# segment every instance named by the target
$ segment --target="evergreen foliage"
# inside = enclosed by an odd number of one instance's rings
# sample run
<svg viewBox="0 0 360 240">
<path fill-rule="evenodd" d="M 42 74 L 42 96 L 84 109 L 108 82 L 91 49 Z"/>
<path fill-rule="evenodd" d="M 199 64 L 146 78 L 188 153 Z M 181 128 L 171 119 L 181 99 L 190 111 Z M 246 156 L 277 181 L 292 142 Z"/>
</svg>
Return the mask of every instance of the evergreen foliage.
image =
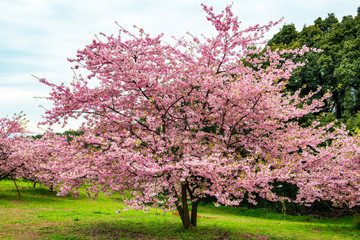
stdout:
<svg viewBox="0 0 360 240">
<path fill-rule="evenodd" d="M 299 33 L 293 24 L 285 25 L 268 43 L 272 50 L 277 49 L 294 49 L 304 45 L 317 48 L 323 50 L 320 54 L 309 52 L 300 60 L 306 59 L 309 62 L 290 78 L 287 89 L 293 92 L 303 87 L 302 94 L 307 94 L 311 91 L 315 91 L 320 85 L 323 89 L 312 98 L 318 98 L 324 94 L 327 90 L 331 90 L 333 96 L 327 100 L 325 106 L 322 111 L 315 116 L 319 118 L 324 122 L 328 122 L 337 119 L 346 124 L 348 130 L 354 130 L 360 126 L 360 92 L 359 88 L 360 78 L 360 19 L 359 8 L 357 16 L 344 16 L 340 22 L 333 13 L 329 14 L 327 18 L 323 19 L 319 17 L 315 20 L 313 25 L 305 26 Z M 313 115 L 307 118 L 313 118 Z"/>
</svg>

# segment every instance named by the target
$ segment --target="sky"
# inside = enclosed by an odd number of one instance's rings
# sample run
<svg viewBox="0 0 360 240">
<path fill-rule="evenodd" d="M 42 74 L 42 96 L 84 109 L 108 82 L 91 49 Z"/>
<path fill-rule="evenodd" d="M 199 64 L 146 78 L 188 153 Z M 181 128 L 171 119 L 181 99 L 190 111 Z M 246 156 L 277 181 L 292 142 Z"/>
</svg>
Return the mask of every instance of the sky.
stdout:
<svg viewBox="0 0 360 240">
<path fill-rule="evenodd" d="M 38 128 L 37 123 L 42 120 L 45 110 L 51 108 L 51 102 L 45 99 L 51 89 L 33 77 L 45 78 L 49 81 L 58 84 L 62 82 L 69 84 L 73 78 L 72 65 L 66 59 L 75 57 L 77 49 L 81 49 L 95 38 L 94 34 L 104 33 L 117 35 L 119 31 L 116 21 L 124 28 L 135 31 L 132 27 L 136 25 L 152 35 L 165 34 L 164 40 L 171 42 L 172 35 L 178 38 L 184 36 L 188 32 L 196 36 L 203 34 L 211 37 L 214 33 L 211 24 L 207 22 L 205 13 L 201 7 L 201 3 L 214 7 L 215 12 L 219 12 L 233 2 L 233 13 L 239 17 L 243 27 L 258 24 L 266 24 L 271 20 L 276 21 L 284 16 L 284 21 L 269 32 L 265 38 L 270 39 L 283 25 L 293 23 L 299 31 L 305 25 L 312 25 L 314 20 L 319 17 L 326 18 L 329 13 L 334 13 L 339 20 L 344 16 L 357 14 L 357 9 L 360 5 L 360 1 L 356 0 L 220 0 L 99 0 L 0 0 L 0 118 L 12 115 L 23 111 L 29 121 L 28 128 L 31 132 L 42 133 L 46 127 Z M 53 129 L 60 133 L 66 129 L 76 129 L 80 122 L 69 121 L 69 125 L 63 130 L 59 126 Z"/>
</svg>

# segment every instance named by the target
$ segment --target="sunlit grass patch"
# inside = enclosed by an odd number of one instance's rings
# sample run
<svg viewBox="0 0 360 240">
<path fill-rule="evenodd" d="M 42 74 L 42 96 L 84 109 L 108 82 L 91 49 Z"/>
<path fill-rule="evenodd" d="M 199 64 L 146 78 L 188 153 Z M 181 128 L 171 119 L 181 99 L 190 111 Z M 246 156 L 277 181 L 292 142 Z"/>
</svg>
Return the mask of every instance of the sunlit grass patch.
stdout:
<svg viewBox="0 0 360 240">
<path fill-rule="evenodd" d="M 285 219 L 283 215 L 267 211 L 263 209 L 253 209 L 217 207 L 209 205 L 199 207 L 198 227 L 187 230 L 183 229 L 180 219 L 176 212 L 162 213 L 161 209 L 153 209 L 147 213 L 131 210 L 116 214 L 115 212 L 124 206 L 119 196 L 100 196 L 95 200 L 88 199 L 85 193 L 81 191 L 80 198 L 75 198 L 71 196 L 59 197 L 53 192 L 49 192 L 47 188 L 38 185 L 34 190 L 32 182 L 18 181 L 22 196 L 18 197 L 16 189 L 12 181 L 6 180 L 0 182 L 0 239 L 113 239 L 356 239 L 360 238 L 360 232 L 357 228 L 353 216 L 339 219 L 315 219 L 308 216 L 299 217 L 287 215 Z"/>
</svg>

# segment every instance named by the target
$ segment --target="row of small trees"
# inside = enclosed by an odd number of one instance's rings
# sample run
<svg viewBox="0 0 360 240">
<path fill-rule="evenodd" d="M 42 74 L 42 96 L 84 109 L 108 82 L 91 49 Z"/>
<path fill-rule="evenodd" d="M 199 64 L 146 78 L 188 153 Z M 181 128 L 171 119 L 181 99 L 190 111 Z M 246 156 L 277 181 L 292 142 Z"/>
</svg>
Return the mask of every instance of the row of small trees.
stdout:
<svg viewBox="0 0 360 240">
<path fill-rule="evenodd" d="M 206 198 L 213 197 L 218 205 L 232 206 L 240 204 L 244 198 L 255 205 L 257 196 L 272 201 L 292 202 L 308 204 L 321 200 L 331 201 L 335 205 L 353 207 L 360 204 L 359 141 L 358 136 L 350 136 L 344 127 L 336 127 L 333 123 L 322 125 L 316 122 L 302 126 L 297 120 L 308 114 L 319 111 L 330 94 L 326 93 L 321 99 L 308 100 L 319 90 L 305 95 L 300 94 L 300 90 L 293 93 L 286 90 L 287 81 L 302 63 L 294 62 L 295 58 L 309 52 L 318 52 L 305 46 L 299 49 L 273 51 L 269 48 L 263 51 L 256 47 L 265 32 L 276 23 L 239 30 L 239 20 L 233 14 L 229 5 L 221 14 L 215 14 L 212 8 L 202 5 L 208 20 L 215 28 L 218 34 L 214 37 L 192 37 L 191 41 L 179 40 L 174 47 L 161 41 L 161 36 L 152 37 L 139 28 L 140 33 L 137 37 L 123 28 L 119 36 L 104 36 L 104 40 L 96 40 L 77 53 L 77 58 L 69 60 L 76 63 L 75 68 L 83 67 L 91 73 L 86 77 L 78 76 L 69 86 L 53 84 L 44 79 L 39 80 L 52 88 L 49 98 L 54 104 L 54 108 L 46 112 L 45 123 L 50 124 L 65 122 L 69 118 L 85 118 L 81 129 L 85 134 L 68 139 L 49 133 L 39 139 L 31 139 L 12 135 L 23 131 L 10 132 L 2 138 L 3 157 L 0 167 L 2 176 L 15 174 L 15 170 L 26 168 L 40 181 L 59 187 L 59 194 L 67 194 L 86 184 L 86 190 L 95 197 L 99 192 L 120 193 L 130 193 L 130 197 L 125 202 L 130 208 L 147 210 L 152 207 L 178 211 L 185 229 L 197 226 L 197 205 Z M 282 187 L 281 183 L 294 185 L 299 189 L 293 199 L 277 193 Z M 97 83 L 88 85 L 89 80 Z"/>
<path fill-rule="evenodd" d="M 50 133 L 46 134 L 41 139 L 32 137 L 27 135 L 28 133 L 24 128 L 24 120 L 23 115 L 19 114 L 14 116 L 12 119 L 6 118 L 0 118 L 0 133 L 1 137 L 0 150 L 0 180 L 7 178 L 15 179 L 20 178 L 25 178 L 36 182 L 40 182 L 51 188 L 55 185 L 61 183 L 56 181 L 59 179 L 58 174 L 54 169 L 51 169 L 49 163 L 58 157 L 57 145 L 62 144 L 66 145 L 66 139 Z"/>
</svg>

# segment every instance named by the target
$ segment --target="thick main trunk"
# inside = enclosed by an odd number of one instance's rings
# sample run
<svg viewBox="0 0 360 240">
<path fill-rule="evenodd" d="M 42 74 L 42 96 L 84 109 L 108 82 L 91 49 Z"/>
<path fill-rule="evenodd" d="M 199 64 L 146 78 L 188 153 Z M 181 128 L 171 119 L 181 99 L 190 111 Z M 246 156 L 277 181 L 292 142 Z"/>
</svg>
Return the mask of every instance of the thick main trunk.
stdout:
<svg viewBox="0 0 360 240">
<path fill-rule="evenodd" d="M 197 209 L 199 202 L 200 201 L 197 201 L 192 203 L 191 219 L 191 225 L 194 227 L 196 227 L 197 223 Z"/>
<path fill-rule="evenodd" d="M 182 221 L 184 229 L 187 229 L 191 227 L 196 227 L 197 223 L 197 211 L 198 205 L 200 201 L 195 201 L 192 203 L 191 214 L 191 219 L 188 205 L 187 200 L 189 188 L 184 183 L 181 187 L 181 205 L 177 205 L 177 209 Z M 189 193 L 192 198 L 192 194 L 190 191 Z"/>
<path fill-rule="evenodd" d="M 190 221 L 189 210 L 187 202 L 187 190 L 185 185 L 183 184 L 182 183 L 181 189 L 182 207 L 182 213 L 179 212 L 179 214 L 181 217 L 183 225 L 184 228 L 187 229 L 190 227 Z"/>
</svg>

